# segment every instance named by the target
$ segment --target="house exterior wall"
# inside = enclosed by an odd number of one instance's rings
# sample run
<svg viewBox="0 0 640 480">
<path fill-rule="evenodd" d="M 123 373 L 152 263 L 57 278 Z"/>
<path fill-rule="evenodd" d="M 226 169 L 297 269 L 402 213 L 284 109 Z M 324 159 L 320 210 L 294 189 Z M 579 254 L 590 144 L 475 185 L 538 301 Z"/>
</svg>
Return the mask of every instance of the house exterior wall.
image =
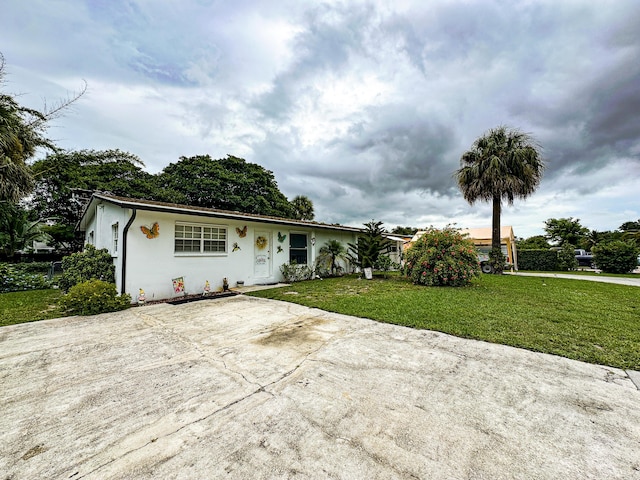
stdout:
<svg viewBox="0 0 640 480">
<path fill-rule="evenodd" d="M 307 265 L 315 265 L 319 249 L 329 240 L 338 240 L 346 246 L 347 242 L 355 242 L 356 234 L 348 231 L 322 229 L 305 226 L 276 225 L 264 222 L 236 220 L 177 213 L 160 212 L 137 209 L 135 218 L 126 235 L 126 265 L 124 290 L 135 302 L 140 288 L 144 290 L 148 301 L 176 297 L 183 294 L 174 294 L 172 279 L 182 277 L 185 285 L 185 295 L 203 293 L 205 282 L 209 282 L 212 291 L 222 290 L 223 278 L 227 278 L 229 286 L 234 287 L 240 279 L 247 285 L 275 283 L 284 280 L 280 270 L 281 265 L 289 262 L 291 234 L 304 234 L 307 240 Z M 112 255 L 116 266 L 116 283 L 118 290 L 122 292 L 124 228 L 132 214 L 132 210 L 104 202 L 97 205 L 93 216 L 86 225 L 85 238 L 87 243 L 92 243 L 98 248 L 107 248 Z M 226 229 L 226 251 L 219 253 L 175 253 L 176 225 L 215 227 Z M 155 222 L 159 225 L 158 236 L 149 239 L 140 227 L 151 229 Z M 117 224 L 118 248 L 115 252 L 113 241 L 113 226 Z M 267 240 L 258 241 L 259 236 Z M 345 269 L 349 266 L 342 262 Z"/>
<path fill-rule="evenodd" d="M 116 272 L 116 287 L 119 292 L 122 288 L 120 273 L 122 271 L 123 235 L 123 230 L 131 214 L 131 210 L 121 208 L 108 203 L 100 203 L 94 209 L 92 218 L 87 225 L 85 232 L 85 244 L 91 244 L 98 249 L 106 248 L 112 256 Z M 117 241 L 114 242 L 113 230 L 117 228 Z"/>
</svg>

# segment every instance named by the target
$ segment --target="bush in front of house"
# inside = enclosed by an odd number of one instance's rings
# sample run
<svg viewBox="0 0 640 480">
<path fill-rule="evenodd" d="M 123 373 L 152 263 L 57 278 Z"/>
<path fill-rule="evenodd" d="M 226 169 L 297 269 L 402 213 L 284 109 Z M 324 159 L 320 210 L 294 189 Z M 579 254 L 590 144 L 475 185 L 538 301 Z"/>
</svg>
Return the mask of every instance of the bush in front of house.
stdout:
<svg viewBox="0 0 640 480">
<path fill-rule="evenodd" d="M 59 286 L 64 292 L 68 292 L 74 285 L 93 279 L 102 280 L 109 283 L 115 283 L 115 267 L 111 256 L 107 249 L 96 249 L 95 246 L 88 244 L 83 252 L 75 253 L 63 258 L 62 263 L 63 272 L 58 281 Z"/>
<path fill-rule="evenodd" d="M 631 272 L 635 269 L 639 250 L 638 246 L 634 243 L 633 243 L 618 240 L 595 245 L 592 250 L 594 262 L 599 269 L 606 273 L 627 273 Z"/>
<path fill-rule="evenodd" d="M 70 288 L 68 293 L 60 298 L 59 303 L 60 308 L 65 314 L 84 315 L 92 315 L 123 310 L 131 306 L 131 296 L 128 294 L 118 295 L 115 284 L 95 279 L 76 284 Z"/>
<path fill-rule="evenodd" d="M 429 286 L 464 286 L 469 284 L 472 280 L 480 275 L 480 266 L 478 260 L 477 251 L 472 241 L 466 238 L 455 229 L 450 227 L 440 229 L 431 228 L 419 239 L 412 245 L 406 253 L 405 275 L 412 279 L 413 283 Z"/>
<path fill-rule="evenodd" d="M 52 288 L 52 283 L 47 279 L 46 275 L 34 273 L 31 273 L 27 270 L 20 268 L 20 264 L 0 263 L 0 293 L 33 290 L 39 290 Z"/>
<path fill-rule="evenodd" d="M 299 281 L 311 279 L 313 275 L 313 270 L 306 265 L 300 265 L 294 262 L 289 262 L 291 263 L 286 263 L 280 266 L 280 270 L 284 278 L 287 283 L 291 283 Z"/>
</svg>

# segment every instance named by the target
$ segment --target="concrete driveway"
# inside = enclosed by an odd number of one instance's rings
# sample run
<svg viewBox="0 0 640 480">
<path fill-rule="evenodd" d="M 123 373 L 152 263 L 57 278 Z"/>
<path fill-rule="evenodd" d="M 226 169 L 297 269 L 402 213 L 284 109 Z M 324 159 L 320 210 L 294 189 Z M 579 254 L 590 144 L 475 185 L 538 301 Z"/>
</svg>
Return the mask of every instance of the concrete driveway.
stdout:
<svg viewBox="0 0 640 480">
<path fill-rule="evenodd" d="M 73 317 L 0 328 L 0 471 L 4 479 L 208 479 L 290 478 L 377 479 L 640 479 L 640 392 L 624 371 L 426 331 L 419 331 L 273 301 L 241 296 L 173 306 L 162 304 L 91 317 Z"/>
</svg>

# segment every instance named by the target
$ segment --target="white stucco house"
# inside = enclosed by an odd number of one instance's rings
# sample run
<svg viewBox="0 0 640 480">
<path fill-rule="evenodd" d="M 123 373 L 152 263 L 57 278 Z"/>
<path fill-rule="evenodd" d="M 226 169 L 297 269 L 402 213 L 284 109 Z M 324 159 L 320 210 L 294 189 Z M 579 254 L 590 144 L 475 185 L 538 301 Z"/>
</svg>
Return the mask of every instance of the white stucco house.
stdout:
<svg viewBox="0 0 640 480">
<path fill-rule="evenodd" d="M 220 290 L 226 277 L 231 288 L 241 281 L 246 285 L 267 284 L 283 281 L 280 266 L 291 261 L 314 266 L 320 248 L 329 240 L 338 240 L 344 244 L 355 243 L 362 230 L 358 228 L 173 204 L 114 196 L 109 194 L 97 193 L 92 196 L 85 209 L 78 227 L 85 234 L 85 242 L 99 248 L 106 248 L 112 255 L 116 269 L 116 285 L 119 293 L 128 293 L 135 300 L 140 289 L 144 289 L 147 300 L 165 299 L 179 296 L 174 289 L 174 279 L 183 279 L 184 291 L 179 295 L 202 293 L 208 281 L 212 291 Z M 343 262 L 343 267 L 348 271 L 351 267 Z"/>
</svg>

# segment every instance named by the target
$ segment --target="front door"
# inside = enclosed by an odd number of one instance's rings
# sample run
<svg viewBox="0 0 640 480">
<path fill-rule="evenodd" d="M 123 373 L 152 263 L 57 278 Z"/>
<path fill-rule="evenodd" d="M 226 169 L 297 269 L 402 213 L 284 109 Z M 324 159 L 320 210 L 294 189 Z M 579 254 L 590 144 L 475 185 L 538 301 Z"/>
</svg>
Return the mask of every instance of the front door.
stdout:
<svg viewBox="0 0 640 480">
<path fill-rule="evenodd" d="M 254 242 L 254 277 L 257 279 L 266 279 L 271 277 L 271 236 L 270 232 L 264 231 L 255 231 Z"/>
</svg>

